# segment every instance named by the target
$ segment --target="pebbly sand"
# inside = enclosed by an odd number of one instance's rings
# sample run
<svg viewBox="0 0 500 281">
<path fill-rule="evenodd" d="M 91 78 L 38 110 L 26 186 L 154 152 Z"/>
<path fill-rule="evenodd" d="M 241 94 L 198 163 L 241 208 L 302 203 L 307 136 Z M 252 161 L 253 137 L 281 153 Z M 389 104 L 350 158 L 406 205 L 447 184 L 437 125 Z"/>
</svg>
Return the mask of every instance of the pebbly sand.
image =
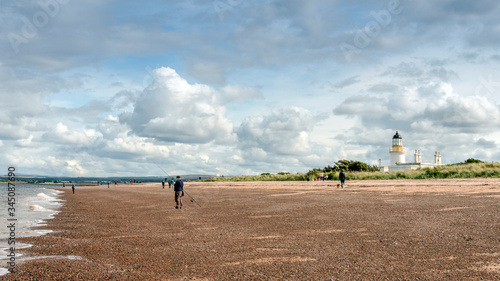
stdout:
<svg viewBox="0 0 500 281">
<path fill-rule="evenodd" d="M 184 209 L 175 209 L 173 189 L 161 189 L 161 183 L 94 187 L 78 187 L 74 196 L 67 187 L 62 198 L 66 201 L 59 214 L 46 225 L 55 232 L 39 237 L 22 238 L 22 242 L 33 244 L 31 248 L 20 250 L 25 256 L 18 260 L 17 273 L 2 276 L 1 280 L 280 280 L 500 280 L 500 179 L 433 180 L 348 181 L 345 189 L 338 189 L 335 182 L 261 182 L 231 183 L 185 183 L 185 189 L 202 207 L 189 201 L 189 196 L 184 196 Z"/>
</svg>

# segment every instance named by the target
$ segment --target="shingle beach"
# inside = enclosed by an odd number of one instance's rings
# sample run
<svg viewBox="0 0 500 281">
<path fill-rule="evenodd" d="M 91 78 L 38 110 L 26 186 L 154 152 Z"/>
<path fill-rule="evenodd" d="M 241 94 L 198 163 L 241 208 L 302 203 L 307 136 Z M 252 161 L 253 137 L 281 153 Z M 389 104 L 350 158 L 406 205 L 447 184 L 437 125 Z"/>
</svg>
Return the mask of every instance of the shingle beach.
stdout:
<svg viewBox="0 0 500 281">
<path fill-rule="evenodd" d="M 291 280 L 500 280 L 500 179 L 348 181 L 345 189 L 337 188 L 337 182 L 239 182 L 217 183 L 185 182 L 184 208 L 175 210 L 173 189 L 162 189 L 161 183 L 90 187 L 78 187 L 74 195 L 67 187 L 61 198 L 66 201 L 60 212 L 43 227 L 54 231 L 43 236 L 23 238 L 22 242 L 33 244 L 31 248 L 20 250 L 23 255 L 18 261 L 17 272 L 1 276 L 1 280 Z M 201 207 L 190 201 L 191 195 Z"/>
</svg>

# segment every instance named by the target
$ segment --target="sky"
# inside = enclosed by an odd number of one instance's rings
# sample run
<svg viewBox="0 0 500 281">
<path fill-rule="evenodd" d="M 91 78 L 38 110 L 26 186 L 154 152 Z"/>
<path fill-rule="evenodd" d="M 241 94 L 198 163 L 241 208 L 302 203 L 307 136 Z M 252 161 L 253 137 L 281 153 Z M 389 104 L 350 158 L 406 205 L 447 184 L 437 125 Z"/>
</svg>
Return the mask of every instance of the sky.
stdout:
<svg viewBox="0 0 500 281">
<path fill-rule="evenodd" d="M 102 176 L 163 175 L 160 167 L 170 174 L 248 175 L 284 172 L 296 173 L 324 167 L 343 159 L 360 161 L 373 165 L 389 165 L 392 136 L 398 130 L 408 151 L 407 162 L 413 161 L 414 150 L 421 150 L 423 162 L 434 162 L 434 152 L 440 152 L 444 164 L 463 162 L 469 158 L 497 162 L 500 158 L 500 16 L 500 2 L 495 0 L 439 0 L 427 1 L 405 0 L 268 0 L 254 1 L 232 0 L 141 1 L 121 0 L 32 0 L 20 1 L 0 0 L 0 161 L 6 172 L 10 165 L 23 174 L 59 176 Z"/>
</svg>

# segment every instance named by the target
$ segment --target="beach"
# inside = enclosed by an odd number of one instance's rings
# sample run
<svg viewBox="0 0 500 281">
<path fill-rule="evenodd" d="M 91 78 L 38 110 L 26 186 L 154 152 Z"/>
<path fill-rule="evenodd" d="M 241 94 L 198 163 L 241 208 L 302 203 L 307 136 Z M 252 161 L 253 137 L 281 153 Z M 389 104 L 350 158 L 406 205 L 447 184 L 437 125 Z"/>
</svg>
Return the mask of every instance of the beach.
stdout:
<svg viewBox="0 0 500 281">
<path fill-rule="evenodd" d="M 77 187 L 75 195 L 66 187 L 60 198 L 65 200 L 57 215 L 43 227 L 54 231 L 43 236 L 20 238 L 22 242 L 34 245 L 19 251 L 23 254 L 16 267 L 17 272 L 1 276 L 1 280 L 187 280 L 500 280 L 500 179 L 474 179 L 348 181 L 346 189 L 338 188 L 335 181 L 313 182 L 227 182 L 221 183 L 185 182 L 184 208 L 175 210 L 174 191 L 157 183 L 112 186 Z"/>
</svg>

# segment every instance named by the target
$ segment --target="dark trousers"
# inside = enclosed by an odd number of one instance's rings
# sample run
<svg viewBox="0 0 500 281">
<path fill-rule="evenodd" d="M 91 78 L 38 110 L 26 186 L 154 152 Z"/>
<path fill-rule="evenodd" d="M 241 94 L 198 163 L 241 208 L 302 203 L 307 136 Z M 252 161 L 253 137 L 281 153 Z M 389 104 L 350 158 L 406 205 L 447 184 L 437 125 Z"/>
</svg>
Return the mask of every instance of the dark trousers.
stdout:
<svg viewBox="0 0 500 281">
<path fill-rule="evenodd" d="M 175 191 L 175 197 L 176 207 L 182 207 L 182 191 Z"/>
</svg>

